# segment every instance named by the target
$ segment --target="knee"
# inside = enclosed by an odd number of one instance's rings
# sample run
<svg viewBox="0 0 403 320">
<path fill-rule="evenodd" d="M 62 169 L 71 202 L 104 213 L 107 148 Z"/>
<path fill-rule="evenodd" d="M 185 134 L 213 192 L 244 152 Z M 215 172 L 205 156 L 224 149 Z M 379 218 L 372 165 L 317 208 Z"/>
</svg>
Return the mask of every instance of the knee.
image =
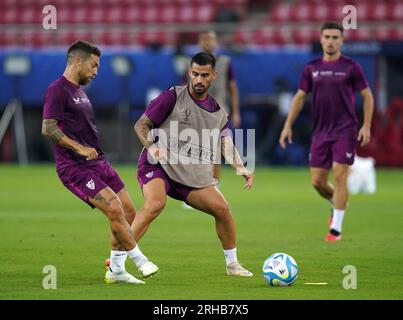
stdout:
<svg viewBox="0 0 403 320">
<path fill-rule="evenodd" d="M 148 220 L 152 220 L 156 218 L 161 212 L 165 207 L 165 200 L 154 199 L 153 200 L 147 201 L 144 205 L 142 214 L 144 214 L 144 217 Z"/>
<path fill-rule="evenodd" d="M 347 184 L 347 180 L 348 174 L 347 172 L 334 172 L 334 184 L 338 187 L 340 187 Z"/>
<path fill-rule="evenodd" d="M 118 221 L 124 219 L 125 215 L 123 207 L 121 203 L 116 201 L 114 201 L 110 206 L 108 212 L 107 210 L 108 217 L 111 222 L 116 221 Z"/>
<path fill-rule="evenodd" d="M 321 179 L 319 179 L 313 178 L 312 181 L 312 185 L 316 190 L 320 191 L 324 189 L 325 189 L 327 182 Z"/>
<path fill-rule="evenodd" d="M 230 208 L 228 203 L 224 201 L 219 201 L 215 206 L 215 216 L 221 219 L 232 219 Z"/>
<path fill-rule="evenodd" d="M 135 218 L 136 214 L 136 211 L 134 207 L 132 206 L 128 207 L 126 207 L 124 208 L 126 220 L 127 220 L 129 224 L 131 224 Z"/>
</svg>

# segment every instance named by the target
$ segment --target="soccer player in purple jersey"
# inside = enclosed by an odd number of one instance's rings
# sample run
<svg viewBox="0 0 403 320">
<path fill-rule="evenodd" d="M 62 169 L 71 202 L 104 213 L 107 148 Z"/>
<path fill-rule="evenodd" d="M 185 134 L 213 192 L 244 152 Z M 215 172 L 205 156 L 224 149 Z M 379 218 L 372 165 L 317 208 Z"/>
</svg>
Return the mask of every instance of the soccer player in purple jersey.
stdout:
<svg viewBox="0 0 403 320">
<path fill-rule="evenodd" d="M 167 195 L 177 200 L 184 201 L 194 208 L 213 216 L 215 220 L 216 232 L 223 248 L 228 275 L 249 277 L 254 275 L 240 265 L 237 258 L 236 237 L 235 223 L 228 204 L 223 195 L 216 186 L 216 181 L 213 176 L 214 164 L 208 156 L 208 163 L 204 164 L 164 162 L 167 156 L 176 146 L 180 156 L 199 159 L 203 154 L 210 154 L 210 148 L 203 145 L 187 143 L 187 138 L 180 138 L 186 130 L 194 130 L 200 138 L 200 132 L 207 129 L 220 133 L 222 152 L 224 156 L 246 181 L 244 188 L 251 189 L 253 182 L 253 174 L 245 168 L 239 155 L 233 144 L 229 129 L 228 115 L 208 93 L 208 89 L 216 76 L 214 56 L 208 53 L 199 53 L 192 58 L 189 70 L 189 84 L 172 88 L 164 92 L 150 103 L 145 112 L 136 123 L 134 129 L 144 148 L 139 158 L 137 178 L 141 186 L 144 198 L 144 204 L 137 215 L 132 225 L 132 229 L 137 241 L 144 235 L 152 221 L 161 213 L 165 206 Z M 149 133 L 153 129 L 164 130 L 168 136 L 169 146 L 165 148 L 157 143 Z M 179 139 L 170 128 L 173 123 L 179 124 Z M 221 153 L 217 159 L 221 160 Z"/>
<path fill-rule="evenodd" d="M 136 214 L 134 206 L 130 197 L 117 173 L 107 161 L 102 150 L 99 145 L 98 133 L 95 125 L 92 106 L 85 92 L 81 86 L 87 84 L 97 75 L 100 62 L 101 53 L 98 48 L 85 41 L 77 41 L 67 50 L 67 66 L 62 76 L 51 84 L 46 91 L 44 104 L 42 128 L 42 134 L 55 142 L 55 149 L 56 171 L 63 185 L 79 198 L 93 208 L 97 208 L 106 215 L 110 223 L 111 237 L 111 255 L 110 264 L 105 276 L 105 282 L 110 283 L 121 282 L 139 284 L 145 283 L 125 271 L 125 262 L 127 255 L 133 260 L 143 277 L 151 276 L 158 271 L 158 267 L 146 258 L 137 245 L 132 232 L 130 226 Z"/>
<path fill-rule="evenodd" d="M 329 231 L 324 241 L 336 241 L 341 240 L 342 232 L 342 224 L 348 200 L 347 182 L 349 166 L 353 164 L 356 150 L 357 141 L 361 141 L 361 146 L 367 145 L 370 140 L 370 132 L 372 116 L 374 107 L 373 96 L 359 64 L 340 52 L 343 41 L 343 28 L 340 24 L 333 22 L 325 22 L 321 29 L 321 43 L 323 51 L 323 57 L 311 61 L 305 65 L 298 90 L 293 99 L 290 111 L 284 125 L 279 141 L 282 148 L 286 148 L 286 142 L 292 143 L 292 126 L 303 106 L 307 93 L 312 92 L 312 108 L 313 130 L 309 156 L 312 184 L 319 194 L 333 205 L 329 223 Z M 358 130 L 358 123 L 355 110 L 355 94 L 358 90 L 362 96 L 364 115 L 362 127 Z M 333 168 L 334 186 L 327 182 L 330 168 Z"/>
</svg>

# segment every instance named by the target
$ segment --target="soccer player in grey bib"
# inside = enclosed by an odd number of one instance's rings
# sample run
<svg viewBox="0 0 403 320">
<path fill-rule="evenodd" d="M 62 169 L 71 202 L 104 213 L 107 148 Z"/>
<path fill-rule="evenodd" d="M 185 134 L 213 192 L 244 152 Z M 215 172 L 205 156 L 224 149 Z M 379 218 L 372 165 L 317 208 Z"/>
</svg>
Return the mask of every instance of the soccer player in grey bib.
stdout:
<svg viewBox="0 0 403 320">
<path fill-rule="evenodd" d="M 251 277 L 253 274 L 241 266 L 237 259 L 235 223 L 228 204 L 223 195 L 216 186 L 216 180 L 213 176 L 214 164 L 221 160 L 221 152 L 228 161 L 246 181 L 244 188 L 251 189 L 253 182 L 253 174 L 245 168 L 239 155 L 232 141 L 228 120 L 228 115 L 208 93 L 208 89 L 216 77 L 214 55 L 205 52 L 196 54 L 191 61 L 189 71 L 189 84 L 172 88 L 163 92 L 149 104 L 145 112 L 135 124 L 135 131 L 144 148 L 139 158 L 137 178 L 143 191 L 144 203 L 131 226 L 137 242 L 144 235 L 150 224 L 161 212 L 165 207 L 167 195 L 178 200 L 184 201 L 191 206 L 214 217 L 217 235 L 221 242 L 225 257 L 228 275 Z"/>
</svg>

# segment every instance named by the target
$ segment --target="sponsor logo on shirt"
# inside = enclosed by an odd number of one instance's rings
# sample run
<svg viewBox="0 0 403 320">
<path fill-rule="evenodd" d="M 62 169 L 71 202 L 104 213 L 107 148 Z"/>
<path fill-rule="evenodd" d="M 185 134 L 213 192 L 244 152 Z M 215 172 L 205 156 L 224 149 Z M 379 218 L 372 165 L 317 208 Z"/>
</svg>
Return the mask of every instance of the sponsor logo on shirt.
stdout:
<svg viewBox="0 0 403 320">
<path fill-rule="evenodd" d="M 87 98 L 79 98 L 81 97 L 73 98 L 75 97 L 72 98 L 75 104 L 80 104 L 81 102 L 86 103 L 90 102 L 89 101 L 89 99 Z"/>
<path fill-rule="evenodd" d="M 347 74 L 344 72 L 335 72 L 335 76 L 344 76 Z"/>
<path fill-rule="evenodd" d="M 313 71 L 312 74 L 313 78 L 317 77 L 319 73 L 319 71 Z"/>
<path fill-rule="evenodd" d="M 320 75 L 323 76 L 332 76 L 333 75 L 333 71 L 320 71 Z"/>
<path fill-rule="evenodd" d="M 351 158 L 352 157 L 352 153 L 346 152 L 346 156 L 347 158 Z"/>
<path fill-rule="evenodd" d="M 147 178 L 152 178 L 153 176 L 153 171 L 149 172 L 145 175 Z"/>
<path fill-rule="evenodd" d="M 88 181 L 86 185 L 89 189 L 94 190 L 95 188 L 95 184 L 92 178 L 90 181 Z"/>
</svg>

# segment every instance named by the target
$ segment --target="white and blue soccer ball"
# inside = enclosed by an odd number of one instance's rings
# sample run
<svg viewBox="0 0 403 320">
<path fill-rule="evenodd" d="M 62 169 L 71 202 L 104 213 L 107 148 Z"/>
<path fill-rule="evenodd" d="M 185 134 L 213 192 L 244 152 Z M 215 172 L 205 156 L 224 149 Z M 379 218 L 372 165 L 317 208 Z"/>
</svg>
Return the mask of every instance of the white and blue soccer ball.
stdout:
<svg viewBox="0 0 403 320">
<path fill-rule="evenodd" d="M 294 258 L 289 255 L 285 253 L 275 253 L 270 256 L 264 261 L 263 268 L 263 274 L 265 279 L 270 286 L 289 286 L 295 282 L 298 276 L 298 266 Z"/>
</svg>

